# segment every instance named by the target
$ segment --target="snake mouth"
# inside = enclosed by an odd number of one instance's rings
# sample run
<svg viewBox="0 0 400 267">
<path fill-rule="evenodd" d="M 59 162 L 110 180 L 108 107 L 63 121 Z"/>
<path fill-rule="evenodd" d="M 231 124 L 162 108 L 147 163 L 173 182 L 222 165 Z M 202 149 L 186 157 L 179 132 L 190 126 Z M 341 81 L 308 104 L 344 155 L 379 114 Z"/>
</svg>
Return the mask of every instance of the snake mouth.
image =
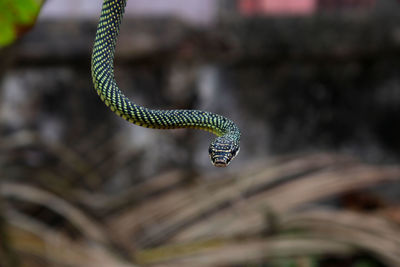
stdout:
<svg viewBox="0 0 400 267">
<path fill-rule="evenodd" d="M 214 166 L 219 167 L 227 167 L 229 165 L 230 161 L 227 159 L 223 157 L 221 158 L 215 158 L 215 159 L 211 161 Z"/>
</svg>

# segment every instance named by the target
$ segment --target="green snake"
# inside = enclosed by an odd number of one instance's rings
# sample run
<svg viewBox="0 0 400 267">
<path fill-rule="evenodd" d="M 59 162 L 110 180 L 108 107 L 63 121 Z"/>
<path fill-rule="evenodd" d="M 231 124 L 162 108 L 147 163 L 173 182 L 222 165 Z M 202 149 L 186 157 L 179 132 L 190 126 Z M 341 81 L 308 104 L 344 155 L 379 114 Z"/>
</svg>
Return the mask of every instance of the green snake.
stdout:
<svg viewBox="0 0 400 267">
<path fill-rule="evenodd" d="M 138 105 L 129 100 L 120 90 L 114 78 L 114 56 L 115 48 L 121 22 L 126 4 L 126 0 L 104 0 L 96 34 L 92 56 L 91 69 L 94 86 L 101 99 L 112 111 L 126 120 L 137 125 L 150 128 L 161 129 L 192 128 L 204 130 L 208 131 L 217 135 L 216 139 L 212 141 L 209 147 L 209 153 L 211 161 L 216 167 L 223 167 L 227 166 L 239 151 L 240 135 L 240 131 L 234 122 L 220 115 L 209 112 L 198 110 L 159 110 L 149 109 Z"/>
</svg>

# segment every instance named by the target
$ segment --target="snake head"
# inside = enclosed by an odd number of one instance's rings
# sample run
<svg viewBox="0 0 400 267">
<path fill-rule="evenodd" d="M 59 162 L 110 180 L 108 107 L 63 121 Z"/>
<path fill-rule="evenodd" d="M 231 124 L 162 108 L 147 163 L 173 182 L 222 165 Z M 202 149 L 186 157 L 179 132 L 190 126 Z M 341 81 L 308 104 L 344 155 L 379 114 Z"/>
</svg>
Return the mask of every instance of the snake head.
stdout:
<svg viewBox="0 0 400 267">
<path fill-rule="evenodd" d="M 232 140 L 223 136 L 221 137 L 217 137 L 210 145 L 209 150 L 209 154 L 212 164 L 217 167 L 224 167 L 228 166 L 232 159 L 238 154 L 239 150 L 239 145 Z"/>
</svg>

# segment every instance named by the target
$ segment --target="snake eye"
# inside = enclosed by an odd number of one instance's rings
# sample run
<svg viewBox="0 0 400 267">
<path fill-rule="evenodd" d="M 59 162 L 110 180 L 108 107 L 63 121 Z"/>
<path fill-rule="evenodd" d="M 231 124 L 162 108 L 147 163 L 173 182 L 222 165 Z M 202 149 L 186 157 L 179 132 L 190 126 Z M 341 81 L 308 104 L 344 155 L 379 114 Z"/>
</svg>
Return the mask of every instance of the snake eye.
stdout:
<svg viewBox="0 0 400 267">
<path fill-rule="evenodd" d="M 239 150 L 236 146 L 235 148 L 232 148 L 232 153 L 231 151 L 232 157 L 234 157 L 238 154 Z"/>
</svg>

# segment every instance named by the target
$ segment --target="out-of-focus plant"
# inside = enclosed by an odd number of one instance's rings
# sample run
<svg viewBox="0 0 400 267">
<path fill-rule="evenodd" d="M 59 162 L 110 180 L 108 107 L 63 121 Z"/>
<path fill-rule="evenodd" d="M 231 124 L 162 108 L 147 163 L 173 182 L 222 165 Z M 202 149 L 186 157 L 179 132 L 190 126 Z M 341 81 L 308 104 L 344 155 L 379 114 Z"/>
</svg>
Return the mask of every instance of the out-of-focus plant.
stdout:
<svg viewBox="0 0 400 267">
<path fill-rule="evenodd" d="M 41 7 L 44 1 L 45 0 L 0 0 L 0 48 L 7 46 L 11 44 L 19 38 L 19 37 L 33 26 L 39 13 Z"/>
</svg>

